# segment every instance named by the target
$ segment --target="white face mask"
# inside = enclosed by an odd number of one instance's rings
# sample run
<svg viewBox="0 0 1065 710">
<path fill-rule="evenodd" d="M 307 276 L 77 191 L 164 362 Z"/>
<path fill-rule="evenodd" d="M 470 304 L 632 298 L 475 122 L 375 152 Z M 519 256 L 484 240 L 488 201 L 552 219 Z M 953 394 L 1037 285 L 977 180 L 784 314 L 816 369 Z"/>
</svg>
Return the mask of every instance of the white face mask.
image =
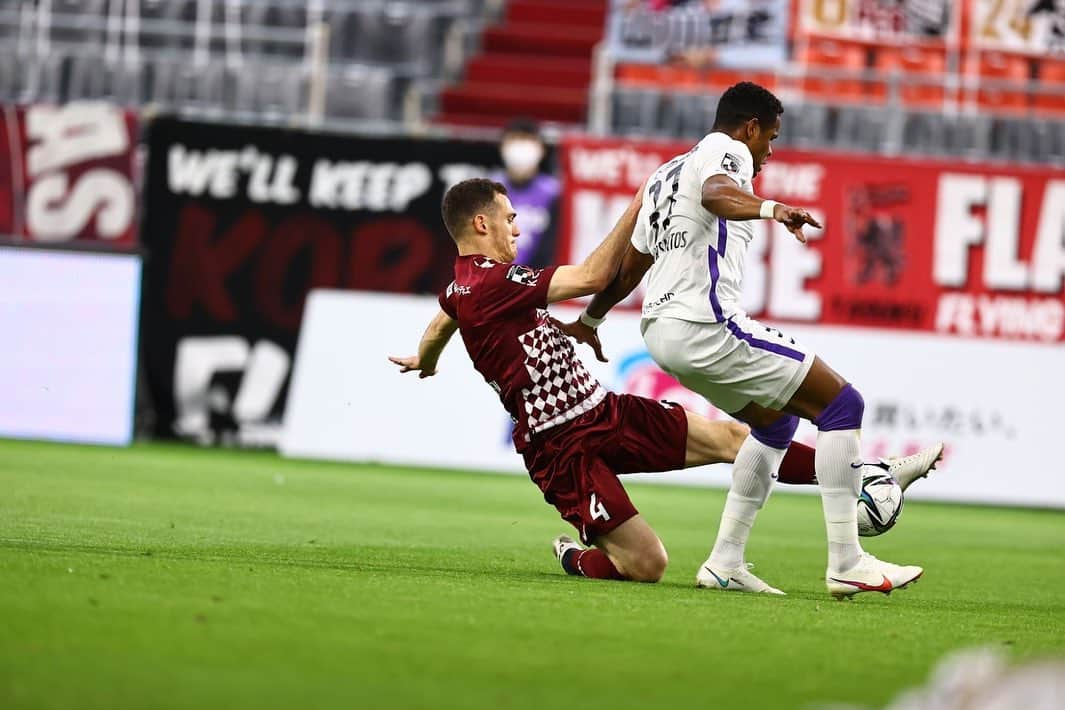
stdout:
<svg viewBox="0 0 1065 710">
<path fill-rule="evenodd" d="M 541 144 L 537 141 L 525 139 L 508 140 L 502 147 L 501 153 L 504 164 L 509 173 L 521 175 L 529 174 L 536 170 L 543 156 L 544 150 Z"/>
</svg>

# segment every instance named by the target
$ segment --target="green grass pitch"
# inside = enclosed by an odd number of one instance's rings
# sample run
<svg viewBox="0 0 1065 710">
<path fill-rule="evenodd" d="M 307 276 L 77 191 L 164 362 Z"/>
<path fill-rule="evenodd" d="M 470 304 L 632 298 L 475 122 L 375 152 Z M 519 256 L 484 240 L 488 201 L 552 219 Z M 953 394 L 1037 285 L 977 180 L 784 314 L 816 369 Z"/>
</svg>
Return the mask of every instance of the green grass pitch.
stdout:
<svg viewBox="0 0 1065 710">
<path fill-rule="evenodd" d="M 761 575 L 790 594 L 781 599 L 696 590 L 693 576 L 710 545 L 723 502 L 723 491 L 644 485 L 630 486 L 634 501 L 661 535 L 672 557 L 666 578 L 656 586 L 566 578 L 550 553 L 550 539 L 567 528 L 523 477 L 287 461 L 270 454 L 142 444 L 127 450 L 0 441 L 0 708 L 485 708 L 810 707 L 828 703 L 882 705 L 903 688 L 923 682 L 935 661 L 951 650 L 985 643 L 1008 648 L 1015 658 L 1065 653 L 1065 514 L 1053 512 L 909 503 L 896 529 L 866 547 L 889 561 L 922 563 L 927 573 L 918 585 L 889 597 L 865 595 L 850 603 L 832 601 L 823 589 L 824 533 L 818 498 L 777 491 L 760 518 L 748 552 Z"/>
</svg>

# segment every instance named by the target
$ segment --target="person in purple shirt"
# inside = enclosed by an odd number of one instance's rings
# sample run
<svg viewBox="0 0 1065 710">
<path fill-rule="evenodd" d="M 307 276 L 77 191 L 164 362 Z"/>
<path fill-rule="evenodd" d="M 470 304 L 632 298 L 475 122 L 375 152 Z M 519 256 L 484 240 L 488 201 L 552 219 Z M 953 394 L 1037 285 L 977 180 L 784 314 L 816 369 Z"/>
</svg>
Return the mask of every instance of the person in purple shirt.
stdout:
<svg viewBox="0 0 1065 710">
<path fill-rule="evenodd" d="M 503 132 L 500 149 L 504 172 L 496 177 L 506 188 L 515 209 L 522 215 L 523 239 L 519 244 L 515 262 L 537 268 L 543 268 L 556 262 L 557 207 L 561 190 L 559 178 L 540 170 L 547 150 L 538 126 L 531 118 L 517 118 L 508 123 Z"/>
</svg>

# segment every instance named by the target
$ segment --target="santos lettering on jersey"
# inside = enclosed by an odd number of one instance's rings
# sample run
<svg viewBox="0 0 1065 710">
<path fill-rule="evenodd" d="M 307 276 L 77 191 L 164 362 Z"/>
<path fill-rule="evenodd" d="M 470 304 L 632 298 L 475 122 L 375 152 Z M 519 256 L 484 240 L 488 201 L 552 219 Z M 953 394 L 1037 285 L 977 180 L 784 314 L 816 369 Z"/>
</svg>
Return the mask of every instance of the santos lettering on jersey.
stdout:
<svg viewBox="0 0 1065 710">
<path fill-rule="evenodd" d="M 654 244 L 652 254 L 656 260 L 662 252 L 674 249 L 682 248 L 688 245 L 687 235 L 687 231 L 677 231 L 668 233 L 665 237 Z"/>
<path fill-rule="evenodd" d="M 634 248 L 653 257 L 656 264 L 649 274 L 643 312 L 646 317 L 670 317 L 696 322 L 721 322 L 737 312 L 747 246 L 753 236 L 751 222 L 725 222 L 702 206 L 702 185 L 711 176 L 725 175 L 745 191 L 752 192 L 753 162 L 748 147 L 723 133 L 711 133 L 690 151 L 665 163 L 650 178 L 632 241 Z"/>
</svg>

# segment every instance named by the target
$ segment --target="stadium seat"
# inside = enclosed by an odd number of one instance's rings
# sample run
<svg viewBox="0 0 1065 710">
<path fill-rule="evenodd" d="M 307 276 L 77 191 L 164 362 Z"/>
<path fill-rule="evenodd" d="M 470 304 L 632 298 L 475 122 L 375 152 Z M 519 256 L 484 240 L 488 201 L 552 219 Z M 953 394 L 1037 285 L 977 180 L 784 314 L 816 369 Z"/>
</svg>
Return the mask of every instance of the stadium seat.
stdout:
<svg viewBox="0 0 1065 710">
<path fill-rule="evenodd" d="M 838 113 L 835 109 L 831 111 L 826 104 L 805 102 L 798 105 L 789 105 L 785 115 L 786 126 L 778 139 L 779 145 L 783 145 L 805 148 L 817 147 L 831 144 L 832 140 L 831 130 L 837 122 L 830 120 L 833 113 Z"/>
<path fill-rule="evenodd" d="M 43 57 L 39 56 L 25 60 L 21 65 L 26 74 L 26 81 L 18 98 L 19 102 L 60 103 L 65 94 L 70 65 L 70 56 L 65 53 L 54 50 Z"/>
<path fill-rule="evenodd" d="M 391 71 L 383 68 L 362 66 L 350 66 L 330 73 L 327 84 L 325 112 L 328 117 L 336 119 L 348 119 L 385 120 L 391 115 L 393 100 L 392 92 L 393 82 Z"/>
<path fill-rule="evenodd" d="M 255 2 L 246 6 L 246 12 L 243 18 L 245 33 L 252 36 L 243 43 L 252 54 L 298 57 L 303 55 L 305 51 L 304 43 L 297 41 L 286 41 L 281 38 L 281 32 L 290 31 L 305 31 L 308 19 L 306 5 L 289 2 Z M 278 39 L 272 40 L 268 37 L 272 32 L 278 35 Z"/>
<path fill-rule="evenodd" d="M 850 151 L 867 152 L 876 152 L 885 142 L 888 130 L 889 113 L 880 106 L 854 106 L 841 107 L 836 111 L 835 134 L 833 141 L 834 147 Z"/>
<path fill-rule="evenodd" d="M 6 3 L 0 3 L 0 43 L 7 45 L 9 43 L 13 44 L 18 41 L 22 32 L 22 13 L 18 5 L 14 3 L 8 2 Z"/>
<path fill-rule="evenodd" d="M 718 94 L 722 93 L 731 86 L 742 81 L 752 81 L 771 90 L 776 89 L 776 75 L 770 72 L 758 71 L 738 71 L 712 67 L 703 70 L 701 83 L 709 87 L 711 91 Z"/>
<path fill-rule="evenodd" d="M 122 59 L 110 61 L 100 53 L 79 53 L 72 56 L 70 75 L 65 100 L 99 99 L 107 100 L 120 105 L 137 105 L 144 99 L 143 80 L 145 75 L 139 62 L 133 62 Z"/>
<path fill-rule="evenodd" d="M 693 93 L 672 91 L 661 96 L 658 105 L 658 112 L 653 124 L 645 127 L 643 132 L 660 137 L 703 136 L 713 124 L 714 111 L 718 98 L 709 96 L 704 92 Z"/>
<path fill-rule="evenodd" d="M 51 0 L 51 18 L 50 39 L 54 42 L 62 44 L 99 44 L 103 42 L 108 15 L 108 0 Z"/>
<path fill-rule="evenodd" d="M 905 115 L 902 130 L 901 149 L 906 153 L 917 156 L 944 156 L 974 159 L 987 155 L 991 145 L 995 123 L 993 117 L 986 113 L 976 115 L 910 112 Z"/>
<path fill-rule="evenodd" d="M 198 109 L 220 111 L 237 109 L 234 101 L 237 95 L 235 72 L 225 66 L 223 62 L 210 62 L 200 66 L 187 59 L 152 61 L 151 79 L 148 95 L 153 102 L 170 107 L 180 107 L 185 106 Z M 240 76 L 248 76 L 250 72 L 240 72 Z"/>
<path fill-rule="evenodd" d="M 394 3 L 381 8 L 362 8 L 348 12 L 336 12 L 330 20 L 331 34 L 331 55 L 342 61 L 387 66 L 397 73 L 410 76 L 425 76 L 433 74 L 442 64 L 442 47 L 445 34 L 451 19 L 449 15 L 431 7 L 405 3 Z"/>
<path fill-rule="evenodd" d="M 815 39 L 808 42 L 800 56 L 800 64 L 804 67 L 805 75 L 802 84 L 804 92 L 809 99 L 836 102 L 860 102 L 864 99 L 863 82 L 860 75 L 866 68 L 866 48 L 862 45 L 836 41 Z"/>
<path fill-rule="evenodd" d="M 661 94 L 656 88 L 633 88 L 620 86 L 613 93 L 611 99 L 611 132 L 616 135 L 633 136 L 646 135 L 656 122 Z"/>
<path fill-rule="evenodd" d="M 1030 65 L 1027 57 L 999 52 L 984 52 L 979 55 L 977 69 L 979 84 L 976 94 L 976 102 L 980 107 L 996 111 L 1015 112 L 1025 111 L 1028 107 L 1028 84 L 1030 80 Z"/>
<path fill-rule="evenodd" d="M 932 109 L 942 107 L 946 94 L 944 87 L 944 75 L 946 68 L 946 52 L 938 48 L 882 46 L 876 49 L 874 65 L 878 75 L 882 75 L 887 82 L 875 82 L 869 86 L 869 95 L 877 100 L 892 97 L 892 85 L 897 81 L 899 99 L 907 106 L 919 109 Z"/>
<path fill-rule="evenodd" d="M 394 72 L 416 76 L 430 75 L 443 64 L 442 48 L 450 19 L 447 15 L 431 11 L 426 8 L 411 5 L 380 15 L 379 34 L 375 37 L 373 61 L 390 66 Z"/>
<path fill-rule="evenodd" d="M 178 9 L 177 4 L 171 0 L 138 0 L 135 5 L 138 14 L 139 24 L 137 39 L 138 44 L 141 48 L 151 50 L 175 47 L 179 45 L 179 35 L 167 33 L 164 28 L 178 29 L 170 23 L 175 21 L 175 13 Z"/>
<path fill-rule="evenodd" d="M 1039 82 L 1039 89 L 1033 97 L 1033 106 L 1042 113 L 1065 114 L 1065 61 L 1042 58 L 1038 63 L 1037 75 Z"/>
<path fill-rule="evenodd" d="M 307 83 L 303 68 L 299 62 L 291 63 L 259 63 L 254 72 L 241 71 L 236 73 L 237 80 L 236 105 L 237 111 L 257 114 L 269 118 L 301 113 L 306 107 Z"/>
<path fill-rule="evenodd" d="M 618 64 L 615 70 L 615 77 L 618 82 L 634 86 L 656 87 L 664 89 L 674 88 L 687 91 L 708 90 L 719 94 L 729 87 L 741 81 L 753 81 L 772 90 L 776 84 L 776 77 L 772 72 L 738 71 L 714 67 L 698 68 L 685 65 L 673 64 L 661 65 L 638 63 Z"/>
<path fill-rule="evenodd" d="M 634 86 L 666 88 L 696 87 L 700 82 L 699 72 L 693 68 L 689 67 L 669 64 L 663 65 L 640 63 L 627 63 L 616 66 L 615 77 L 619 82 Z"/>
<path fill-rule="evenodd" d="M 336 7 L 328 15 L 328 22 L 330 29 L 330 56 L 335 62 L 358 61 L 359 56 L 366 56 L 370 48 L 360 46 L 362 39 L 361 23 L 365 13 L 347 8 Z"/>
<path fill-rule="evenodd" d="M 11 46 L 4 46 L 0 51 L 0 100 L 7 102 L 16 101 L 22 93 L 26 75 L 23 65 L 24 59 Z"/>
<path fill-rule="evenodd" d="M 1043 142 L 1038 132 L 1034 131 L 1030 122 L 1014 118 L 1005 118 L 995 122 L 992 126 L 989 154 L 992 158 L 1011 161 L 1029 161 L 1033 159 Z"/>
</svg>

